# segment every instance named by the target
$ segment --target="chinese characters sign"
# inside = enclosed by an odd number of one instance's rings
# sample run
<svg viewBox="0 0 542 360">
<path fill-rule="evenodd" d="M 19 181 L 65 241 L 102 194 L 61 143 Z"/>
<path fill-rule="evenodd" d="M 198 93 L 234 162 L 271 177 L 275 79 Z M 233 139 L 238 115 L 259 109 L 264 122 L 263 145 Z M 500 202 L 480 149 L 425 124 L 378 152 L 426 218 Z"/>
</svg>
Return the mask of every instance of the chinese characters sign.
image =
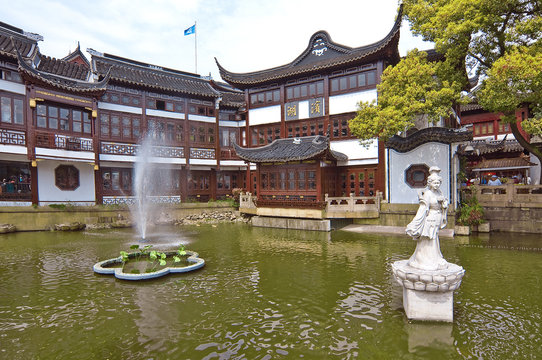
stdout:
<svg viewBox="0 0 542 360">
<path fill-rule="evenodd" d="M 301 101 L 289 102 L 285 104 L 284 113 L 285 111 L 285 121 L 293 120 L 297 120 L 301 118 L 310 118 L 321 117 L 325 115 L 324 106 L 324 101 L 323 96 L 319 98 L 313 98 L 306 101 Z"/>
</svg>

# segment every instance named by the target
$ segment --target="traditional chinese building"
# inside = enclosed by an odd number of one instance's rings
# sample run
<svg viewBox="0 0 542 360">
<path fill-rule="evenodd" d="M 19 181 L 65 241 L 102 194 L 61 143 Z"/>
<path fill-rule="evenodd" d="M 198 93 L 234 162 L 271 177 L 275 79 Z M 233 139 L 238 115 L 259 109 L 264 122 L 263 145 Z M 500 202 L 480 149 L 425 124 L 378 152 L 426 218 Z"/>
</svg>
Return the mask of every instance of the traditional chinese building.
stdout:
<svg viewBox="0 0 542 360">
<path fill-rule="evenodd" d="M 37 43 L 43 38 L 6 24 L 0 24 L 0 160 L 1 200 L 3 205 L 18 205 L 64 203 L 83 205 L 133 202 L 134 164 L 147 133 L 152 135 L 152 155 L 154 187 L 151 191 L 157 202 L 177 202 L 190 198 L 206 201 L 231 194 L 233 188 L 245 186 L 246 164 L 235 155 L 232 145 L 244 137 L 245 122 L 241 110 L 244 105 L 244 95 L 227 84 L 218 83 L 198 75 L 161 67 L 91 50 L 91 62 L 86 59 L 79 47 L 62 60 L 41 55 Z"/>
<path fill-rule="evenodd" d="M 2 76 L 0 83 L 1 109 L 1 147 L 0 156 L 2 176 L 2 199 L 5 204 L 22 205 L 32 203 L 48 204 L 62 202 L 71 202 L 75 204 L 95 204 L 95 169 L 97 158 L 97 141 L 94 123 L 97 113 L 97 99 L 105 93 L 108 77 L 98 82 L 89 81 L 90 72 L 88 66 L 48 57 L 39 53 L 37 42 L 42 39 L 38 34 L 31 34 L 5 24 L 0 25 L 0 49 Z"/>
<path fill-rule="evenodd" d="M 151 134 L 154 145 L 153 162 L 161 165 L 154 171 L 157 187 L 154 195 L 163 197 L 164 201 L 173 202 L 189 199 L 205 201 L 230 194 L 233 188 L 244 186 L 246 164 L 235 156 L 231 146 L 240 139 L 245 124 L 238 110 L 244 105 L 242 94 L 225 84 L 218 84 L 195 74 L 160 67 L 112 55 L 89 50 L 92 56 L 91 63 L 93 71 L 98 80 L 111 73 L 107 90 L 98 103 L 99 111 L 99 124 L 97 128 L 99 141 L 100 178 L 98 188 L 98 196 L 105 203 L 131 201 L 132 197 L 133 168 L 137 159 L 136 155 L 145 133 Z"/>
<path fill-rule="evenodd" d="M 477 87 L 471 92 L 472 102 L 461 106 L 461 125 L 472 126 L 473 141 L 460 148 L 460 154 L 467 159 L 465 169 L 467 177 L 485 183 L 494 174 L 503 179 L 512 179 L 515 175 L 521 183 L 526 182 L 527 177 L 531 178 L 534 184 L 538 182 L 541 169 L 539 161 L 535 156 L 528 153 L 515 138 L 511 130 L 510 125 L 501 121 L 501 114 L 486 111 L 476 101 L 475 95 Z M 529 109 L 527 107 L 516 110 L 517 125 L 523 137 L 532 143 L 536 140 L 522 130 L 521 121 L 527 117 Z"/>
<path fill-rule="evenodd" d="M 385 190 L 385 176 L 384 144 L 376 139 L 366 148 L 349 131 L 348 121 L 356 116 L 358 102 L 377 100 L 376 88 L 384 68 L 399 61 L 398 45 L 401 16 L 400 12 L 391 30 L 383 39 L 375 43 L 358 47 L 350 47 L 333 42 L 329 34 L 324 31 L 317 31 L 310 39 L 308 45 L 296 59 L 286 65 L 249 73 L 234 73 L 227 70 L 217 61 L 222 78 L 234 87 L 243 90 L 247 104 L 246 139 L 236 151 L 252 165 L 249 181 L 251 191 L 258 196 L 258 202 L 270 205 L 274 201 L 295 201 L 299 207 L 320 200 L 325 193 L 341 196 L 373 196 Z M 308 170 L 307 159 L 287 161 L 291 153 L 277 154 L 278 148 L 293 152 L 314 140 L 316 136 L 327 137 L 322 143 L 328 145 L 331 158 L 320 159 L 310 158 L 319 169 Z M 319 190 L 309 196 L 291 196 L 286 199 L 286 192 L 279 197 L 272 198 L 270 180 L 273 164 L 281 163 L 280 169 L 289 169 L 275 176 L 287 176 L 282 181 L 291 193 L 301 194 L 307 190 L 307 181 L 308 171 L 313 171 L 321 177 L 316 183 Z M 273 159 L 266 159 L 264 155 L 268 149 L 273 151 Z M 327 161 L 333 161 L 328 171 L 322 172 Z M 262 161 L 257 161 L 253 154 L 262 154 Z M 295 188 L 289 188 L 290 184 L 297 184 Z M 338 157 L 331 154 L 344 154 Z"/>
</svg>

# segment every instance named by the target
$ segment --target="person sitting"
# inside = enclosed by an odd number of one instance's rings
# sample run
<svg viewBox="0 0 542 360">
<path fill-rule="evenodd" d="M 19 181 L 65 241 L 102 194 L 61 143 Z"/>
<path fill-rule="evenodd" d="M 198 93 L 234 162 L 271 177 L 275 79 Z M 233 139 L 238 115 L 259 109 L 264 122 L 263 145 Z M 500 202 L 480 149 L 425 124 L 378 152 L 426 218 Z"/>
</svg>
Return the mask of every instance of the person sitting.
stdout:
<svg viewBox="0 0 542 360">
<path fill-rule="evenodd" d="M 492 175 L 490 180 L 488 181 L 488 185 L 494 186 L 498 186 L 502 185 L 501 181 L 500 180 L 496 175 Z"/>
</svg>

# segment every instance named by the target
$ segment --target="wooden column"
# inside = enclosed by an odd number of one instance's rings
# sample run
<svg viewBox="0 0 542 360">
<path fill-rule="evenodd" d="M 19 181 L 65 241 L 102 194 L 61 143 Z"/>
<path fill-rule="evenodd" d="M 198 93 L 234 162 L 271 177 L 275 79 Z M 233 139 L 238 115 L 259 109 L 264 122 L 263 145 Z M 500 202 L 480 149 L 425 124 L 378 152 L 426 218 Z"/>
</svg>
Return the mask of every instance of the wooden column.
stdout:
<svg viewBox="0 0 542 360">
<path fill-rule="evenodd" d="M 281 123 L 280 130 L 281 132 L 280 137 L 282 138 L 286 138 L 287 136 L 286 124 L 285 119 L 285 104 L 286 100 L 285 93 L 285 87 L 283 83 L 280 87 L 280 104 L 281 112 L 280 119 Z"/>
<path fill-rule="evenodd" d="M 323 169 L 321 166 L 321 160 L 317 158 L 316 163 L 316 185 L 317 197 L 317 201 L 323 201 L 322 186 L 322 180 L 323 176 L 322 175 Z"/>
<path fill-rule="evenodd" d="M 330 121 L 329 102 L 330 104 L 329 93 L 330 95 L 329 86 L 329 76 L 325 74 L 324 79 L 324 111 L 324 135 L 327 135 L 327 133 Z M 329 136 L 331 140 L 331 129 Z"/>
</svg>

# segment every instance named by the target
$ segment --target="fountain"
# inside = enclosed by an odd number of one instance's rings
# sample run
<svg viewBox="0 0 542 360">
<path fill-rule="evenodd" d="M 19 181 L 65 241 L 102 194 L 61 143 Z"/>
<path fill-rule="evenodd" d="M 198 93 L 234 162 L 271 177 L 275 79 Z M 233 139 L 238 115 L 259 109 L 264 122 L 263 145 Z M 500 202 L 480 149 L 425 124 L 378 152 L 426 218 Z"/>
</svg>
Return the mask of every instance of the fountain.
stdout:
<svg viewBox="0 0 542 360">
<path fill-rule="evenodd" d="M 403 288 L 403 307 L 408 318 L 414 320 L 425 320 L 453 322 L 453 291 L 459 288 L 465 271 L 461 266 L 446 261 L 441 253 L 438 234 L 440 229 L 445 227 L 447 223 L 448 200 L 443 197 L 440 187 L 442 180 L 439 174 L 440 170 L 438 167 L 431 167 L 429 176 L 427 180 L 428 188 L 420 194 L 419 199 L 420 206 L 414 219 L 407 225 L 406 233 L 418 243 L 414 253 L 408 260 L 397 261 L 392 264 L 392 271 L 395 279 Z"/>
<path fill-rule="evenodd" d="M 180 273 L 195 270 L 204 266 L 205 262 L 196 252 L 184 250 L 184 246 L 180 245 L 179 250 L 162 252 L 148 249 L 153 245 L 147 245 L 142 248 L 137 243 L 129 247 L 137 251 L 130 253 L 121 250 L 121 256 L 96 263 L 93 268 L 95 273 L 104 274 L 113 274 L 117 278 L 125 280 L 142 280 L 160 277 L 170 273 Z M 147 229 L 153 205 L 150 196 L 153 192 L 154 186 L 158 184 L 155 170 L 155 165 L 152 161 L 153 151 L 153 139 L 156 133 L 151 129 L 139 148 L 134 168 L 134 188 L 135 202 L 131 209 L 132 217 L 136 224 L 139 242 L 147 242 Z M 132 272 L 125 272 L 125 265 L 131 262 L 144 263 L 139 269 L 132 269 Z M 186 266 L 179 266 L 182 257 L 185 262 Z"/>
<path fill-rule="evenodd" d="M 134 184 L 135 206 L 131 208 L 132 216 L 134 219 L 142 241 L 146 240 L 147 225 L 149 220 L 148 216 L 151 212 L 151 203 L 149 198 L 151 187 L 150 177 L 153 172 L 153 164 L 151 161 L 153 144 L 152 133 L 148 134 L 140 146 L 136 157 L 136 161 L 134 167 Z"/>
</svg>

